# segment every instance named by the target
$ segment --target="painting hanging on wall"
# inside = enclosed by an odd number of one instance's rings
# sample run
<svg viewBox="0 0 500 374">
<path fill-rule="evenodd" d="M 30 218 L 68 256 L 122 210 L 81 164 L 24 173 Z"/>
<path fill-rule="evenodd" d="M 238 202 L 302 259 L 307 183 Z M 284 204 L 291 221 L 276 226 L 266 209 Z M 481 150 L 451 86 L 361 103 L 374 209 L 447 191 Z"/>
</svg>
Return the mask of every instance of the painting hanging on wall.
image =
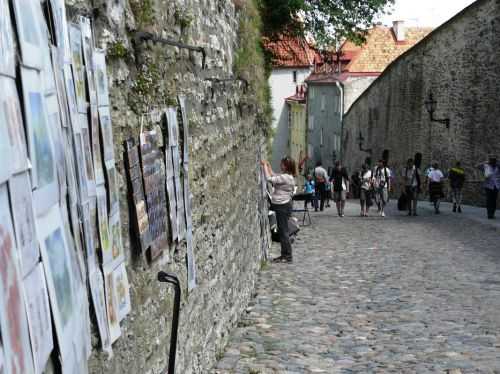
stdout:
<svg viewBox="0 0 500 374">
<path fill-rule="evenodd" d="M 14 41 L 14 34 L 9 7 L 9 0 L 0 0 L 0 74 L 15 78 L 16 68 L 15 55 L 16 51 Z"/>
<path fill-rule="evenodd" d="M 77 316 L 75 313 L 75 303 L 73 271 L 74 266 L 71 262 L 71 256 L 69 251 L 74 249 L 68 248 L 67 242 L 62 224 L 62 219 L 59 206 L 56 205 L 50 209 L 48 213 L 42 217 L 37 218 L 36 225 L 40 248 L 45 271 L 50 303 L 53 314 L 54 323 L 63 363 L 74 359 L 74 353 L 72 347 L 72 340 L 74 320 Z"/>
<path fill-rule="evenodd" d="M 104 177 L 104 173 L 102 157 L 101 150 L 101 145 L 99 129 L 99 114 L 98 109 L 96 105 L 91 105 L 89 110 L 91 127 L 92 152 L 94 169 L 95 179 L 96 185 L 102 184 L 105 182 Z"/>
<path fill-rule="evenodd" d="M 49 32 L 48 28 L 43 11 L 42 7 L 42 5 L 35 6 L 35 17 L 37 18 L 36 22 L 39 26 L 40 32 L 40 51 L 42 55 L 42 76 L 41 74 L 43 91 L 45 95 L 55 94 L 56 88 L 55 80 L 52 62 L 51 57 L 51 46 L 49 42 Z"/>
<path fill-rule="evenodd" d="M 120 221 L 119 212 L 116 212 L 110 217 L 109 222 L 109 227 L 111 246 L 111 255 L 106 258 L 105 266 L 109 267 L 114 268 L 124 261 L 124 253 L 122 240 L 121 233 L 121 225 Z"/>
<path fill-rule="evenodd" d="M 26 297 L 26 301 L 30 334 L 35 365 L 36 373 L 43 373 L 44 370 L 53 348 L 52 324 L 45 277 L 42 264 L 38 263 L 31 273 L 23 280 L 23 286 Z"/>
<path fill-rule="evenodd" d="M 97 205 L 98 219 L 99 235 L 101 247 L 102 255 L 102 260 L 103 266 L 107 265 L 113 261 L 112 249 L 112 245 L 110 235 L 108 218 L 107 203 L 106 190 L 103 185 L 96 187 L 97 197 Z"/>
<path fill-rule="evenodd" d="M 17 173 L 28 170 L 29 164 L 25 138 L 25 133 L 18 92 L 15 80 L 7 77 L 0 77 L 0 89 L 2 93 L 0 100 L 0 120 L 5 123 L 8 131 L 8 137 L 11 148 L 9 154 L 2 153 L 5 158 L 1 161 L 6 162 L 10 155 L 11 168 L 13 173 Z"/>
<path fill-rule="evenodd" d="M 17 27 L 17 33 L 20 44 L 21 56 L 22 64 L 27 67 L 38 69 L 40 70 L 43 66 L 43 55 L 41 49 L 42 44 L 41 29 L 39 22 L 38 11 L 37 7 L 40 9 L 41 5 L 39 0 L 19 0 L 13 1 L 13 5 Z"/>
<path fill-rule="evenodd" d="M 103 141 L 104 157 L 104 161 L 109 161 L 114 159 L 114 149 L 112 129 L 111 121 L 111 117 L 109 107 L 100 107 L 98 111 L 99 111 L 99 116 L 101 132 Z"/>
<path fill-rule="evenodd" d="M 41 91 L 40 75 L 36 70 L 24 68 L 21 68 L 21 72 L 25 113 L 26 125 L 28 132 L 29 154 L 33 166 L 32 171 L 32 178 L 34 193 L 35 210 L 37 214 L 41 214 L 45 212 L 58 201 L 58 193 L 55 160 L 52 141 L 48 127 L 46 115 L 47 111 L 44 97 Z"/>
<path fill-rule="evenodd" d="M 83 58 L 82 39 L 81 31 L 79 25 L 75 24 L 70 24 L 69 29 L 70 44 L 72 60 L 72 69 L 75 88 L 76 100 L 79 113 L 87 113 L 87 103 L 86 99 L 87 95 L 85 83 L 85 71 Z"/>
<path fill-rule="evenodd" d="M 50 0 L 50 9 L 54 25 L 55 31 L 55 39 L 54 41 L 58 51 L 58 56 L 57 61 L 60 66 L 71 63 L 71 53 L 69 43 L 69 35 L 67 19 L 66 14 L 66 9 L 64 0 Z"/>
<path fill-rule="evenodd" d="M 105 270 L 105 284 L 106 306 L 107 316 L 111 343 L 114 343 L 121 335 L 121 330 L 119 322 L 118 310 L 117 293 L 114 275 L 112 269 L 108 269 L 110 270 Z"/>
<path fill-rule="evenodd" d="M 35 219 L 33 209 L 33 204 L 31 184 L 29 174 L 25 172 L 13 176 L 9 181 L 9 186 L 14 225 L 16 239 L 19 255 L 20 253 L 22 275 L 25 276 L 37 265 L 40 259 L 40 254 L 36 234 Z"/>
<path fill-rule="evenodd" d="M 111 340 L 106 309 L 106 301 L 104 291 L 104 285 L 103 276 L 100 269 L 97 269 L 96 271 L 89 275 L 89 280 L 92 300 L 96 314 L 97 324 L 103 350 L 111 354 Z"/>
<path fill-rule="evenodd" d="M 94 74 L 93 61 L 93 49 L 94 43 L 92 38 L 91 23 L 90 19 L 85 17 L 80 17 L 79 21 L 82 37 L 83 54 L 84 58 L 85 67 L 85 71 L 87 79 L 87 86 L 89 94 L 90 105 L 97 105 L 97 92 Z"/>
<path fill-rule="evenodd" d="M 106 170 L 107 180 L 107 187 L 109 202 L 109 214 L 112 215 L 118 211 L 119 207 L 119 193 L 118 188 L 117 173 L 115 165 L 113 160 L 107 162 Z"/>
<path fill-rule="evenodd" d="M 127 274 L 125 264 L 123 261 L 113 272 L 114 276 L 114 283 L 116 287 L 117 306 L 118 312 L 118 320 L 121 321 L 130 313 L 131 309 L 130 292 L 129 293 L 130 288 Z"/>
<path fill-rule="evenodd" d="M 4 184 L 0 186 L 0 326 L 3 346 L 5 351 L 5 361 L 6 373 L 23 373 L 30 374 L 34 373 L 30 343 L 29 332 L 19 267 L 19 262 L 10 211 L 7 185 Z"/>
</svg>

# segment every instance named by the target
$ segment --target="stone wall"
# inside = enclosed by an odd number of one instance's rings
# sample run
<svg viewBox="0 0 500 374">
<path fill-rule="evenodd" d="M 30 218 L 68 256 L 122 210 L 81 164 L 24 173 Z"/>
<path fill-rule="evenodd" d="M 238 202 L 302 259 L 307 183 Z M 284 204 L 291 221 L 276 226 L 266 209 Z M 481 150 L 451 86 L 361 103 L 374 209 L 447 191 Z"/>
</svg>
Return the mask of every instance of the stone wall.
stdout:
<svg viewBox="0 0 500 374">
<path fill-rule="evenodd" d="M 110 89 L 115 149 L 120 180 L 122 222 L 128 274 L 131 285 L 132 313 L 122 322 L 122 336 L 113 346 L 114 356 L 109 360 L 101 350 L 97 336 L 93 336 L 94 352 L 89 365 L 91 373 L 159 373 L 167 364 L 173 294 L 166 285 L 157 283 L 156 275 L 159 270 L 167 270 L 178 275 L 183 284 L 177 363 L 177 373 L 207 373 L 224 348 L 229 333 L 251 297 L 266 243 L 262 243 L 259 216 L 259 172 L 258 161 L 264 139 L 264 129 L 258 125 L 253 80 L 248 77 L 249 89 L 240 81 L 215 82 L 209 78 L 227 79 L 235 75 L 233 69 L 239 46 L 239 26 L 245 5 L 245 1 L 193 0 L 159 0 L 79 1 L 67 0 L 70 14 L 83 14 L 94 17 L 97 47 L 106 48 Z M 174 104 L 178 94 L 186 95 L 190 130 L 190 182 L 193 195 L 194 249 L 197 266 L 197 288 L 187 293 L 186 246 L 170 249 L 168 257 L 151 264 L 130 245 L 126 188 L 123 159 L 123 141 L 131 136 L 139 138 L 141 113 Z M 205 48 L 207 55 L 204 67 L 201 53 L 156 43 L 133 41 L 138 30 Z"/>
<path fill-rule="evenodd" d="M 350 169 L 359 168 L 367 154 L 359 151 L 357 139 L 360 129 L 365 140 L 364 148 L 373 150 L 372 159 L 380 159 L 385 148 L 390 151 L 390 163 L 392 168 L 401 172 L 406 159 L 421 151 L 423 155 L 423 167 L 435 159 L 445 170 L 461 159 L 467 171 L 469 182 L 466 187 L 466 201 L 474 203 L 484 203 L 480 186 L 481 174 L 473 167 L 478 163 L 484 161 L 491 152 L 500 155 L 500 48 L 500 0 L 479 0 L 433 32 L 421 42 L 394 61 L 351 107 L 344 119 L 343 149 L 345 162 Z M 431 91 L 437 103 L 435 118 L 449 118 L 451 124 L 449 130 L 442 124 L 431 122 L 424 105 Z"/>
<path fill-rule="evenodd" d="M 374 76 L 350 76 L 343 82 L 344 88 L 344 111 L 347 112 L 355 101 L 373 82 L 377 78 Z"/>
</svg>

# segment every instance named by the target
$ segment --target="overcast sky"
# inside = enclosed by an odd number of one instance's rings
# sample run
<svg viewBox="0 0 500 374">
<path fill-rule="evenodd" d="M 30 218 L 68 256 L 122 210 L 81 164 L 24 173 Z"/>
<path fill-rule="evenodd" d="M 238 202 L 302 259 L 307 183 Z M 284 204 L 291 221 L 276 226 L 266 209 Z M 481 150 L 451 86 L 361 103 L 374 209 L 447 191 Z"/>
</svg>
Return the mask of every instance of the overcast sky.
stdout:
<svg viewBox="0 0 500 374">
<path fill-rule="evenodd" d="M 382 22 L 387 25 L 392 25 L 392 20 L 403 20 L 412 26 L 428 26 L 437 27 L 451 18 L 467 6 L 474 2 L 474 0 L 396 0 L 392 14 L 381 17 Z"/>
</svg>

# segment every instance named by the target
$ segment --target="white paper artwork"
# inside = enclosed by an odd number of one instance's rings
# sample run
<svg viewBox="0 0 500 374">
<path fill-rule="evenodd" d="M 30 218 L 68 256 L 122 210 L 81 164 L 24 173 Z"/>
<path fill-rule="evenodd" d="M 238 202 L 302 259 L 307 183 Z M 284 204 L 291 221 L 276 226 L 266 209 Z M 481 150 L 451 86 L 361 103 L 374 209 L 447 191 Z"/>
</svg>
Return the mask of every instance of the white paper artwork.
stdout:
<svg viewBox="0 0 500 374">
<path fill-rule="evenodd" d="M 97 98 L 99 107 L 105 106 L 109 106 L 109 101 L 108 82 L 105 57 L 105 52 L 101 50 L 94 50 L 93 56 L 94 64 L 94 69 L 97 88 Z"/>
<path fill-rule="evenodd" d="M 39 374 L 43 373 L 46 364 L 49 358 L 53 348 L 52 326 L 47 287 L 43 270 L 43 266 L 40 262 L 27 277 L 23 281 L 24 291 L 26 298 L 26 302 L 32 349 L 35 363 L 35 372 Z"/>
<path fill-rule="evenodd" d="M 68 25 L 66 16 L 65 1 L 63 0 L 50 0 L 50 8 L 52 12 L 55 30 L 55 42 L 58 48 L 59 57 L 58 62 L 59 65 L 69 64 L 71 61 L 71 53 L 69 43 L 69 36 Z"/>
<path fill-rule="evenodd" d="M 35 220 L 33 209 L 33 204 L 31 184 L 29 174 L 27 172 L 15 175 L 9 180 L 9 186 L 15 233 L 18 250 L 20 254 L 22 275 L 25 276 L 37 265 L 40 259 L 40 255 L 36 233 Z"/>
<path fill-rule="evenodd" d="M 130 289 L 125 264 L 123 261 L 113 272 L 114 278 L 114 284 L 116 289 L 116 293 L 118 313 L 118 318 L 120 322 L 131 312 Z"/>
<path fill-rule="evenodd" d="M 34 372 L 27 317 L 22 289 L 21 277 L 19 269 L 19 261 L 15 241 L 8 197 L 7 184 L 0 185 L 0 326 L 2 342 L 5 352 L 5 373 L 13 373 L 32 374 Z"/>
<path fill-rule="evenodd" d="M 78 110 L 81 113 L 87 113 L 87 100 L 86 102 L 87 92 L 85 82 L 85 72 L 83 59 L 82 36 L 79 25 L 74 24 L 70 24 L 69 29 L 70 42 L 72 61 L 72 67 L 76 98 Z"/>
<path fill-rule="evenodd" d="M 110 334 L 111 343 L 113 343 L 120 337 L 121 333 L 121 329 L 119 323 L 118 308 L 117 295 L 114 275 L 112 269 L 105 269 L 105 284 L 106 304 L 107 316 Z"/>
<path fill-rule="evenodd" d="M 39 5 L 35 7 L 35 15 L 37 18 L 37 23 L 40 29 L 40 50 L 42 54 L 42 68 L 43 72 L 42 77 L 42 82 L 44 94 L 55 94 L 56 88 L 55 80 L 52 62 L 51 57 L 51 51 L 49 45 L 49 32 L 43 11 L 42 7 L 43 6 Z"/>
<path fill-rule="evenodd" d="M 3 109 L 0 113 L 0 120 L 2 124 L 0 127 L 0 154 L 3 156 L 0 160 L 0 184 L 4 182 L 9 179 L 13 172 L 12 166 L 11 153 L 11 144 L 9 138 L 8 126 L 3 125 L 6 121 L 4 115 L 5 115 Z"/>
<path fill-rule="evenodd" d="M 2 162 L 8 162 L 10 158 L 10 166 L 14 174 L 25 171 L 29 168 L 28 153 L 27 153 L 25 132 L 18 92 L 15 80 L 7 77 L 0 77 L 0 89 L 2 93 L 0 100 L 0 123 L 5 123 L 8 131 L 8 137 L 11 148 L 9 153 L 2 152 Z M 8 170 L 7 165 L 4 170 Z"/>
<path fill-rule="evenodd" d="M 41 215 L 57 202 L 59 197 L 58 192 L 54 152 L 53 145 L 47 123 L 45 99 L 41 90 L 40 74 L 34 70 L 25 68 L 21 68 L 24 104 L 27 129 L 28 129 L 29 150 L 31 161 L 33 165 L 32 174 L 33 188 L 36 189 L 34 193 L 35 209 L 37 215 Z"/>
<path fill-rule="evenodd" d="M 106 301 L 105 297 L 103 276 L 100 269 L 98 269 L 89 275 L 90 290 L 98 327 L 99 334 L 103 350 L 112 355 L 110 331 L 109 330 L 108 319 L 106 309 Z"/>
<path fill-rule="evenodd" d="M 105 262 L 102 263 L 108 267 L 114 268 L 124 261 L 124 252 L 121 233 L 121 224 L 119 211 L 116 211 L 109 219 L 109 230 L 111 246 L 111 254 L 106 254 L 106 258 L 102 257 Z"/>
<path fill-rule="evenodd" d="M 73 271 L 74 267 L 71 263 L 71 256 L 69 251 L 74 249 L 68 248 L 62 223 L 60 208 L 56 205 L 44 216 L 37 219 L 36 223 L 41 253 L 45 271 L 51 307 L 63 365 L 74 360 L 74 353 L 72 347 L 72 337 L 74 333 L 73 328 L 75 324 L 74 320 L 78 315 L 75 309 L 77 305 L 74 293 L 74 286 Z"/>
<path fill-rule="evenodd" d="M 114 159 L 114 149 L 112 129 L 111 121 L 111 117 L 109 107 L 101 107 L 98 109 L 99 113 L 99 119 L 103 142 L 104 156 L 104 161 L 109 161 Z"/>
<path fill-rule="evenodd" d="M 0 74 L 15 78 L 16 69 L 15 54 L 16 51 L 14 41 L 14 33 L 10 13 L 8 0 L 0 0 Z"/>
<path fill-rule="evenodd" d="M 87 81 L 89 93 L 90 103 L 92 105 L 97 105 L 97 92 L 95 79 L 94 72 L 93 53 L 93 49 L 94 44 L 92 36 L 91 23 L 89 18 L 84 17 L 80 17 L 80 27 L 82 36 L 83 56 L 84 56 L 85 70 L 87 77 Z"/>
<path fill-rule="evenodd" d="M 13 2 L 16 21 L 18 38 L 20 42 L 21 56 L 22 64 L 25 66 L 37 69 L 41 69 L 43 65 L 43 55 L 41 50 L 42 42 L 38 13 L 37 7 L 41 7 L 40 0 L 17 0 Z"/>
</svg>

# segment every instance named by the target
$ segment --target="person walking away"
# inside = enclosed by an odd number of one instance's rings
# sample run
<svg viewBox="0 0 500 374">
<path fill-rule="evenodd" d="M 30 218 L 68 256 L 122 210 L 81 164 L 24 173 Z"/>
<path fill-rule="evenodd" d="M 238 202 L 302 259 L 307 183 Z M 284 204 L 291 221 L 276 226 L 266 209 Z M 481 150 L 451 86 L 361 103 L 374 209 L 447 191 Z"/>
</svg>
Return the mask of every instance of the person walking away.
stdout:
<svg viewBox="0 0 500 374">
<path fill-rule="evenodd" d="M 360 172 L 356 172 L 352 174 L 350 179 L 351 183 L 350 184 L 352 196 L 354 198 L 360 198 L 361 178 L 361 174 Z"/>
<path fill-rule="evenodd" d="M 316 183 L 316 191 L 318 198 L 320 201 L 320 211 L 323 211 L 324 209 L 326 194 L 326 185 L 328 177 L 328 172 L 322 167 L 322 163 L 323 162 L 319 161 L 316 163 L 316 167 L 314 171 L 314 175 Z M 317 212 L 317 206 L 315 210 Z"/>
<path fill-rule="evenodd" d="M 443 188 L 443 183 L 444 175 L 440 169 L 437 163 L 432 164 L 432 171 L 428 175 L 428 183 L 429 189 L 428 187 L 430 199 L 434 206 L 435 214 L 440 214 L 440 200 L 444 197 Z"/>
<path fill-rule="evenodd" d="M 403 171 L 403 178 L 404 190 L 407 197 L 408 205 L 408 216 L 417 216 L 417 207 L 418 195 L 420 191 L 421 184 L 420 173 L 418 169 L 415 165 L 413 159 L 407 159 L 407 164 Z"/>
<path fill-rule="evenodd" d="M 282 172 L 278 174 L 274 173 L 269 162 L 265 160 L 261 161 L 267 181 L 271 182 L 273 186 L 273 191 L 271 195 L 271 208 L 276 214 L 277 223 L 281 247 L 281 255 L 273 260 L 275 262 L 286 262 L 291 263 L 293 258 L 288 226 L 288 221 L 291 215 L 292 209 L 292 196 L 295 189 L 296 164 L 294 160 L 288 157 L 284 157 L 281 161 L 280 167 Z"/>
<path fill-rule="evenodd" d="M 454 167 L 449 170 L 448 175 L 449 180 L 450 188 L 452 192 L 453 212 L 462 213 L 461 203 L 462 203 L 463 194 L 462 190 L 466 179 L 464 170 L 461 166 L 460 161 L 457 161 Z"/>
<path fill-rule="evenodd" d="M 332 184 L 328 179 L 325 184 L 325 207 L 329 208 L 330 206 L 330 201 L 332 198 Z"/>
<path fill-rule="evenodd" d="M 339 217 L 344 217 L 344 210 L 347 196 L 347 192 L 349 187 L 349 178 L 346 169 L 342 167 L 340 161 L 336 161 L 335 166 L 330 177 L 330 180 L 333 184 L 334 200 L 336 204 L 337 210 Z"/>
<path fill-rule="evenodd" d="M 484 184 L 486 195 L 486 201 L 487 213 L 488 219 L 494 219 L 497 205 L 497 201 L 498 195 L 500 188 L 500 165 L 498 165 L 496 157 L 490 157 L 488 162 L 477 165 L 483 171 L 485 179 Z"/>
<path fill-rule="evenodd" d="M 361 217 L 367 217 L 369 209 L 371 197 L 371 193 L 373 178 L 373 174 L 371 170 L 369 170 L 366 164 L 362 164 L 361 170 L 359 174 L 360 184 L 360 198 L 361 214 L 360 212 Z"/>
<path fill-rule="evenodd" d="M 379 213 L 381 217 L 385 217 L 385 207 L 388 202 L 389 198 L 390 180 L 390 172 L 388 168 L 384 164 L 384 160 L 379 160 L 378 164 L 373 175 L 373 183 L 375 191 L 375 198 L 378 208 Z"/>
<path fill-rule="evenodd" d="M 312 175 L 308 174 L 306 180 L 304 190 L 305 193 L 310 195 L 310 197 L 305 200 L 304 205 L 304 209 L 307 209 L 307 206 L 310 201 L 312 205 L 317 211 L 317 202 L 315 188 L 315 183 L 312 177 Z"/>
</svg>

